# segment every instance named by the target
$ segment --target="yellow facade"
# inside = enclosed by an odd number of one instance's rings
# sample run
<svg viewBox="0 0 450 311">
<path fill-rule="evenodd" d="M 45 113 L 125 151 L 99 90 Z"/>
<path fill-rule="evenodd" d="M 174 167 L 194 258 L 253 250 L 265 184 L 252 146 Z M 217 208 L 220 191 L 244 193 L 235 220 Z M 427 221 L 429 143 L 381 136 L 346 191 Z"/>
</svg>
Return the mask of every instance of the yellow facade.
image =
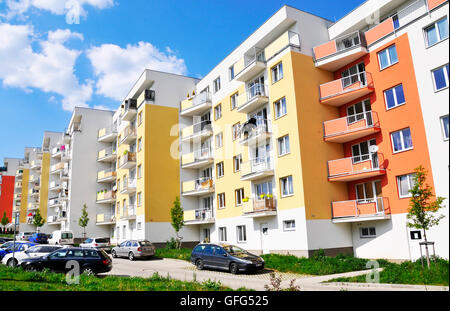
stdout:
<svg viewBox="0 0 450 311">
<path fill-rule="evenodd" d="M 28 194 L 29 188 L 28 189 L 29 181 L 29 169 L 23 169 L 22 180 L 22 195 L 20 209 L 20 217 L 19 222 L 22 223 L 26 223 L 27 213 L 28 198 Z"/>
<path fill-rule="evenodd" d="M 50 154 L 48 153 L 43 153 L 42 162 L 41 179 L 40 184 L 40 195 L 39 193 L 40 199 L 39 208 L 42 218 L 47 219 L 48 196 L 49 181 L 50 161 Z"/>
</svg>

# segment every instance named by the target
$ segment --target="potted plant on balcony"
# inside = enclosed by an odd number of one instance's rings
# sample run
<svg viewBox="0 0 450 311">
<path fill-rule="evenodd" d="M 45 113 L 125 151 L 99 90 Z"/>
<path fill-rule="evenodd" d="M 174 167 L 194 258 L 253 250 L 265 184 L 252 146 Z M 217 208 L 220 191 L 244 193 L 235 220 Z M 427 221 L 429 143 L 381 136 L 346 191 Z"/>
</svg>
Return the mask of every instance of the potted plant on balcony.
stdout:
<svg viewBox="0 0 450 311">
<path fill-rule="evenodd" d="M 123 154 L 125 157 L 128 153 L 128 150 L 125 150 Z"/>
<path fill-rule="evenodd" d="M 242 201 L 244 202 L 248 202 L 249 200 L 248 196 L 247 198 L 246 196 L 245 199 L 244 197 Z"/>
<path fill-rule="evenodd" d="M 260 194 L 259 197 L 262 201 L 264 199 L 266 195 L 264 194 Z"/>
</svg>

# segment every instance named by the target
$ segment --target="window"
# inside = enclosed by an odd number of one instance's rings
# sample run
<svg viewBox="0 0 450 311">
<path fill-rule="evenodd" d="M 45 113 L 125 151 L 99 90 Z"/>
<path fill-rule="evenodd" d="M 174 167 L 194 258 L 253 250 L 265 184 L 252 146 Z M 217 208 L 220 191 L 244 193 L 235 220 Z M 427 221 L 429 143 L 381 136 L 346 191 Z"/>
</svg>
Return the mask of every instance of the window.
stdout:
<svg viewBox="0 0 450 311">
<path fill-rule="evenodd" d="M 280 179 L 281 189 L 281 193 L 282 197 L 293 195 L 293 185 L 292 176 L 288 176 Z"/>
<path fill-rule="evenodd" d="M 142 149 L 142 138 L 139 138 L 138 141 L 138 151 L 139 153 Z"/>
<path fill-rule="evenodd" d="M 223 133 L 220 133 L 215 136 L 216 140 L 215 141 L 216 145 L 216 149 L 218 149 L 222 147 L 223 145 Z"/>
<path fill-rule="evenodd" d="M 221 104 L 217 104 L 219 105 L 215 106 L 214 111 L 215 120 L 217 120 L 221 118 L 222 117 L 222 113 Z"/>
<path fill-rule="evenodd" d="M 391 133 L 391 137 L 393 148 L 393 152 L 395 153 L 397 152 L 409 150 L 413 148 L 411 133 L 409 128 L 405 129 Z"/>
<path fill-rule="evenodd" d="M 367 84 L 365 70 L 365 66 L 364 62 L 362 62 L 352 66 L 345 70 L 341 72 L 342 80 L 342 84 L 344 88 L 345 88 L 355 83 L 360 82 L 362 86 Z"/>
<path fill-rule="evenodd" d="M 436 22 L 432 25 L 425 28 L 424 31 L 425 38 L 426 42 L 426 46 L 429 47 L 449 37 L 448 36 L 449 29 L 447 17 L 444 18 Z"/>
<path fill-rule="evenodd" d="M 373 125 L 373 123 L 371 109 L 370 98 L 365 100 L 357 103 L 348 107 L 347 108 L 347 123 L 350 124 L 357 122 L 364 119 L 366 120 L 367 125 Z"/>
<path fill-rule="evenodd" d="M 137 225 L 137 230 L 142 230 L 142 222 L 138 222 Z"/>
<path fill-rule="evenodd" d="M 246 226 L 244 225 L 243 225 L 235 227 L 237 228 L 237 242 L 243 243 L 241 242 L 246 242 Z"/>
<path fill-rule="evenodd" d="M 287 221 L 283 221 L 283 227 L 284 231 L 295 231 L 295 220 L 285 220 Z"/>
<path fill-rule="evenodd" d="M 235 190 L 235 198 L 236 206 L 238 206 L 242 205 L 242 201 L 244 197 L 244 189 L 242 188 L 240 189 Z"/>
<path fill-rule="evenodd" d="M 278 139 L 278 148 L 279 156 L 282 156 L 286 154 L 290 153 L 289 135 L 287 135 Z"/>
<path fill-rule="evenodd" d="M 219 227 L 219 241 L 223 242 L 227 241 L 227 232 L 226 227 Z"/>
<path fill-rule="evenodd" d="M 384 91 L 384 95 L 386 104 L 386 106 L 388 110 L 397 106 L 403 105 L 405 102 L 405 98 L 402 84 L 401 84 L 397 86 L 388 90 Z"/>
<path fill-rule="evenodd" d="M 233 141 L 237 139 L 240 135 L 240 122 L 237 123 L 232 126 L 232 137 Z"/>
<path fill-rule="evenodd" d="M 230 66 L 228 70 L 229 74 L 229 79 L 230 81 L 234 79 L 235 75 L 234 66 L 233 64 L 232 66 Z"/>
<path fill-rule="evenodd" d="M 272 79 L 272 83 L 274 83 L 278 81 L 283 78 L 283 67 L 281 62 L 275 66 L 271 68 Z"/>
<path fill-rule="evenodd" d="M 379 52 L 378 55 L 379 60 L 380 70 L 382 70 L 398 62 L 398 58 L 395 44 Z"/>
<path fill-rule="evenodd" d="M 140 191 L 137 195 L 137 205 L 140 206 L 142 205 L 142 194 Z"/>
<path fill-rule="evenodd" d="M 138 165 L 137 170 L 137 177 L 138 179 L 142 178 L 142 165 Z"/>
<path fill-rule="evenodd" d="M 433 82 L 435 90 L 436 91 L 438 91 L 449 87 L 449 64 L 446 65 L 432 71 Z"/>
<path fill-rule="evenodd" d="M 449 138 L 449 115 L 442 117 L 441 118 L 441 122 L 444 138 L 444 140 L 448 140 Z"/>
<path fill-rule="evenodd" d="M 233 158 L 234 168 L 234 172 L 237 172 L 241 170 L 242 158 L 242 154 L 240 154 L 234 157 Z"/>
<path fill-rule="evenodd" d="M 139 112 L 138 117 L 138 126 L 142 124 L 143 118 L 143 112 L 141 112 L 143 111 Z"/>
<path fill-rule="evenodd" d="M 399 195 L 400 198 L 404 198 L 411 197 L 411 195 L 408 190 L 411 190 L 415 183 L 414 178 L 415 174 L 408 174 L 406 175 L 398 176 L 397 179 Z"/>
<path fill-rule="evenodd" d="M 367 238 L 376 237 L 376 231 L 375 227 L 362 227 L 364 228 L 360 228 L 360 238 Z"/>
<path fill-rule="evenodd" d="M 216 164 L 216 172 L 217 178 L 220 178 L 224 176 L 224 162 L 221 162 Z"/>
<path fill-rule="evenodd" d="M 231 110 L 235 109 L 237 107 L 238 99 L 238 93 L 233 94 L 230 98 L 230 104 Z"/>
<path fill-rule="evenodd" d="M 279 118 L 285 115 L 286 115 L 287 111 L 286 104 L 286 100 L 284 96 L 283 98 L 275 102 L 274 105 L 275 110 L 276 118 Z"/>
<path fill-rule="evenodd" d="M 216 78 L 213 82 L 213 89 L 214 93 L 218 92 L 220 89 L 221 88 L 220 77 Z"/>
<path fill-rule="evenodd" d="M 217 196 L 218 208 L 225 208 L 226 204 L 225 199 L 225 193 L 219 193 Z"/>
</svg>

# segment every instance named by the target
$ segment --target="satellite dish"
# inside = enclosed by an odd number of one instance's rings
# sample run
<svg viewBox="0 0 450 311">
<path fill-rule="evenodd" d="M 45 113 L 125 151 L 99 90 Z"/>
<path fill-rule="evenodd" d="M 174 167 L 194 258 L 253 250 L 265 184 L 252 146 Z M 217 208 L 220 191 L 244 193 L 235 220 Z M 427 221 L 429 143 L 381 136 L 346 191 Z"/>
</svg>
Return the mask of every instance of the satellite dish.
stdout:
<svg viewBox="0 0 450 311">
<path fill-rule="evenodd" d="M 372 153 L 374 153 L 378 152 L 379 148 L 377 147 L 379 146 L 373 145 L 369 147 L 369 151 Z"/>
</svg>

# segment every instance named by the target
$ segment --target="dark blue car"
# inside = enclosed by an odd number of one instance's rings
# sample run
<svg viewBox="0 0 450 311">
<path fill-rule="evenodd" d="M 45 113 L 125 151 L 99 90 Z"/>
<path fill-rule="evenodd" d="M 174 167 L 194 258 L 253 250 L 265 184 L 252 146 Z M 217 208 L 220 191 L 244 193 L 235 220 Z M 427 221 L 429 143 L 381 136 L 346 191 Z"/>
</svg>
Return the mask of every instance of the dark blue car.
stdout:
<svg viewBox="0 0 450 311">
<path fill-rule="evenodd" d="M 15 243 L 15 249 L 14 246 L 14 241 L 10 241 L 0 246 L 0 261 L 7 254 L 14 252 L 20 252 L 24 251 L 29 248 L 36 245 L 36 243 L 29 242 L 17 241 Z"/>
<path fill-rule="evenodd" d="M 30 242 L 32 242 L 40 244 L 48 244 L 48 236 L 44 233 L 34 233 L 29 239 Z"/>
</svg>

